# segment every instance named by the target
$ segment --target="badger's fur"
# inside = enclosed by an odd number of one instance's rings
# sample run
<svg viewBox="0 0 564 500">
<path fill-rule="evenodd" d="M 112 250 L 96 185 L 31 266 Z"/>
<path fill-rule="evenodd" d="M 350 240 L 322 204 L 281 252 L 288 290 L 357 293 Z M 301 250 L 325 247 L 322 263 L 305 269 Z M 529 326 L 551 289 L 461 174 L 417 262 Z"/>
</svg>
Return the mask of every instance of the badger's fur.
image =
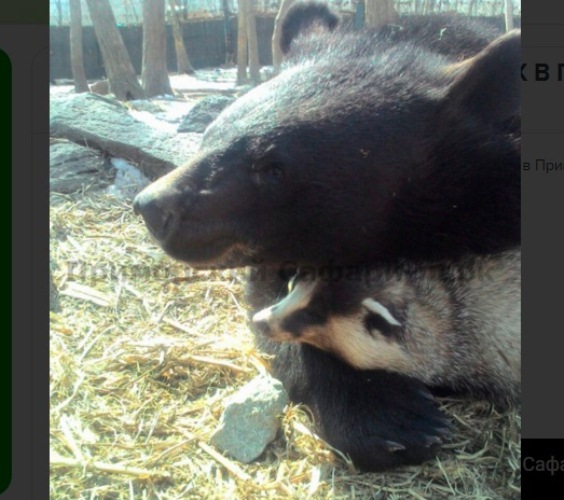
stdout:
<svg viewBox="0 0 564 500">
<path fill-rule="evenodd" d="M 333 269 L 329 275 L 306 273 L 298 274 L 288 295 L 278 303 L 255 314 L 252 321 L 270 338 L 281 342 L 292 341 L 307 343 L 334 354 L 358 369 L 382 369 L 401 373 L 419 379 L 429 386 L 485 396 L 504 406 L 520 400 L 521 343 L 520 338 L 520 251 L 516 250 L 490 256 L 470 257 L 456 262 L 421 265 L 402 263 L 398 265 L 365 269 Z"/>
</svg>

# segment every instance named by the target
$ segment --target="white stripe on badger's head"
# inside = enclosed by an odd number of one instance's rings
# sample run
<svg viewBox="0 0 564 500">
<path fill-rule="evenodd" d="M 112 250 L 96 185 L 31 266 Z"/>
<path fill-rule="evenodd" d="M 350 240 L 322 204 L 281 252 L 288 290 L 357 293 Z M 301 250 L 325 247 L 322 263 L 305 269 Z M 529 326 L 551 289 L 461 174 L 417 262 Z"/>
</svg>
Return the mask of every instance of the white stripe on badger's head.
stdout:
<svg viewBox="0 0 564 500">
<path fill-rule="evenodd" d="M 388 309 L 379 302 L 371 298 L 367 298 L 362 301 L 362 305 L 369 311 L 375 314 L 379 315 L 392 325 L 397 326 L 402 326 L 393 316 Z"/>
<path fill-rule="evenodd" d="M 265 333 L 272 339 L 282 341 L 297 340 L 296 335 L 284 330 L 282 327 L 283 320 L 289 318 L 297 312 L 307 308 L 315 291 L 316 285 L 315 280 L 310 279 L 298 281 L 294 277 L 289 286 L 290 290 L 289 294 L 279 302 L 258 312 L 253 316 L 252 320 L 257 326 L 261 326 Z"/>
</svg>

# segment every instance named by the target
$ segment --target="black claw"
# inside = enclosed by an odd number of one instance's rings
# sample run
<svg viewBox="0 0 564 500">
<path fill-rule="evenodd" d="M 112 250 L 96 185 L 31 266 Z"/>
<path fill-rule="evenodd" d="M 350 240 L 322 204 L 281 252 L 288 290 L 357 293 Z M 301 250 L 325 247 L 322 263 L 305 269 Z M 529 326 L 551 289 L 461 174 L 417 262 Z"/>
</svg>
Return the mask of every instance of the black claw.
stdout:
<svg viewBox="0 0 564 500">
<path fill-rule="evenodd" d="M 428 400 L 436 403 L 436 399 L 433 394 L 425 390 L 419 390 L 418 393 L 423 397 Z"/>
<path fill-rule="evenodd" d="M 425 446 L 426 447 L 428 448 L 434 445 L 438 445 L 442 444 L 442 439 L 437 436 L 433 436 L 428 435 L 424 436 Z"/>
<path fill-rule="evenodd" d="M 453 426 L 450 422 L 444 422 L 446 425 L 443 427 L 439 427 L 435 428 L 436 433 L 441 436 L 445 438 L 449 438 L 452 434 Z"/>
</svg>

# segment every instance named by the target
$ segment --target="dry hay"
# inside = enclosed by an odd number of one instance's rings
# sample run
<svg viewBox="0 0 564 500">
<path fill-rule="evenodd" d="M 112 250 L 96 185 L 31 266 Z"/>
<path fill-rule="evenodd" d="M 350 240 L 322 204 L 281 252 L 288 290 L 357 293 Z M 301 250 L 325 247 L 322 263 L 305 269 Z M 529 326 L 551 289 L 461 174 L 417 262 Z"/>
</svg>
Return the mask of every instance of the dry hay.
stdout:
<svg viewBox="0 0 564 500">
<path fill-rule="evenodd" d="M 499 414 L 488 404 L 442 400 L 445 410 L 454 420 L 457 433 L 435 461 L 385 474 L 361 474 L 311 432 L 313 428 L 306 406 L 290 406 L 282 419 L 282 430 L 258 462 L 244 465 L 224 457 L 207 444 L 222 412 L 222 400 L 266 368 L 267 362 L 255 349 L 247 326 L 243 298 L 244 272 L 186 272 L 184 266 L 169 259 L 151 240 L 141 220 L 134 215 L 129 204 L 96 192 L 71 196 L 53 195 L 51 210 L 51 255 L 54 279 L 61 293 L 61 312 L 51 315 L 51 368 L 50 375 L 51 417 L 51 498 L 150 498 L 169 499 L 340 498 L 385 499 L 408 498 L 506 499 L 520 497 L 520 417 L 518 411 Z"/>
</svg>

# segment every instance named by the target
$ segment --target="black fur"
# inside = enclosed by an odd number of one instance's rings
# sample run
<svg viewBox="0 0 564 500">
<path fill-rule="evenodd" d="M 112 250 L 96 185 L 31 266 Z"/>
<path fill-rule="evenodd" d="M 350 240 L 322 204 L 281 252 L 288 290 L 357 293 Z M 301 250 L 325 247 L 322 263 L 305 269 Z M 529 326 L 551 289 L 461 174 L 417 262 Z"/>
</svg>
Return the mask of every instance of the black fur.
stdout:
<svg viewBox="0 0 564 500">
<path fill-rule="evenodd" d="M 386 38 L 387 43 L 391 44 L 403 42 L 413 43 L 430 51 L 450 57 L 456 60 L 462 60 L 474 55 L 503 33 L 494 27 L 477 21 L 448 14 L 429 16 L 407 16 L 400 18 L 399 25 L 385 26 L 380 29 L 381 36 Z"/>
<path fill-rule="evenodd" d="M 362 470 L 379 471 L 402 465 L 420 463 L 433 457 L 439 444 L 449 435 L 450 424 L 437 407 L 428 389 L 418 381 L 383 371 L 356 371 L 330 355 L 306 345 L 299 348 L 294 344 L 286 344 L 278 351 L 274 367 L 277 373 L 284 373 L 285 385 L 290 387 L 290 398 L 295 401 L 303 401 L 311 408 L 321 436 L 342 452 L 350 456 L 356 466 Z M 288 372 L 289 368 L 296 366 L 296 359 L 306 372 Z M 392 443 L 400 444 L 402 449 L 395 449 Z"/>
<path fill-rule="evenodd" d="M 198 156 L 141 192 L 134 205 L 166 253 L 199 267 L 253 265 L 255 279 L 249 281 L 249 301 L 253 313 L 273 303 L 285 290 L 290 271 L 305 265 L 316 266 L 394 262 L 398 259 L 436 260 L 504 250 L 520 244 L 520 36 L 511 33 L 467 63 L 427 50 L 424 44 L 403 41 L 394 29 L 360 33 L 302 29 L 321 20 L 316 15 L 289 37 L 288 68 L 275 78 L 242 97 L 225 110 L 206 131 Z M 260 347 L 278 355 L 274 369 L 294 398 L 313 406 L 319 428 L 330 443 L 349 453 L 361 468 L 374 470 L 427 459 L 444 426 L 440 413 L 426 397 L 420 384 L 403 377 L 380 372 L 360 373 L 308 345 L 284 348 L 265 340 Z M 399 450 L 385 441 L 398 442 L 406 449 Z"/>
</svg>

